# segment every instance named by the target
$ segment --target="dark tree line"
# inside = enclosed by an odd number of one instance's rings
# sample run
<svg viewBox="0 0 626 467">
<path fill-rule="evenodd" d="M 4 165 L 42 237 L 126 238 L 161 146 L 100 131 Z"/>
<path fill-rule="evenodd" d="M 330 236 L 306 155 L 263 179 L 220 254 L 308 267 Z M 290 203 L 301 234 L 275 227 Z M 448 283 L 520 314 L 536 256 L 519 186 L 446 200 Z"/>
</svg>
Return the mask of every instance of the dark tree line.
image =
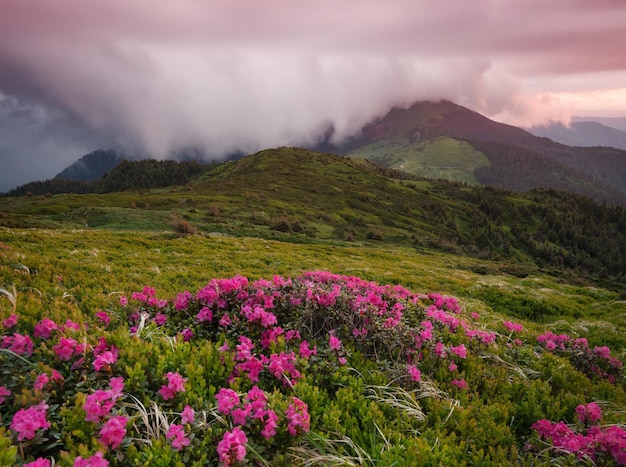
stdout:
<svg viewBox="0 0 626 467">
<path fill-rule="evenodd" d="M 179 162 L 171 160 L 149 160 L 132 161 L 124 160 L 111 170 L 98 179 L 91 182 L 59 178 L 55 178 L 47 180 L 31 182 L 4 193 L 3 196 L 13 197 L 20 196 L 71 193 L 79 194 L 92 193 L 109 193 L 130 190 L 158 188 L 169 186 L 186 184 L 195 176 L 203 172 L 209 166 L 192 161 Z"/>
</svg>

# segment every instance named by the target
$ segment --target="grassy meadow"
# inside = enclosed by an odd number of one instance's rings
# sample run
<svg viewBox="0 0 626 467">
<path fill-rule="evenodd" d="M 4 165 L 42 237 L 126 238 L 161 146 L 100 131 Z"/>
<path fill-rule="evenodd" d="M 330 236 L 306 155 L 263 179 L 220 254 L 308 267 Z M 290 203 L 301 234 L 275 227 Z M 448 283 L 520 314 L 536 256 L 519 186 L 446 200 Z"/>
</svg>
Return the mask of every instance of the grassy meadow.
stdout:
<svg viewBox="0 0 626 467">
<path fill-rule="evenodd" d="M 333 159 L 310 157 L 316 171 L 300 174 L 288 163 L 269 181 L 261 175 L 275 162 L 258 156 L 216 167 L 185 186 L 106 194 L 35 196 L 1 199 L 0 240 L 0 464 L 14 465 L 624 465 L 626 452 L 626 381 L 623 370 L 626 347 L 626 298 L 619 280 L 551 266 L 514 245 L 496 254 L 415 241 L 410 236 L 437 238 L 436 209 L 419 218 L 411 214 L 430 204 L 444 205 L 448 222 L 471 222 L 446 186 L 423 180 L 383 180 L 354 161 L 342 166 L 342 179 L 329 184 L 326 172 L 338 171 Z M 400 206 L 398 192 L 413 209 Z M 532 203 L 531 199 L 515 198 L 511 203 Z M 503 211 L 502 231 L 510 227 Z"/>
</svg>

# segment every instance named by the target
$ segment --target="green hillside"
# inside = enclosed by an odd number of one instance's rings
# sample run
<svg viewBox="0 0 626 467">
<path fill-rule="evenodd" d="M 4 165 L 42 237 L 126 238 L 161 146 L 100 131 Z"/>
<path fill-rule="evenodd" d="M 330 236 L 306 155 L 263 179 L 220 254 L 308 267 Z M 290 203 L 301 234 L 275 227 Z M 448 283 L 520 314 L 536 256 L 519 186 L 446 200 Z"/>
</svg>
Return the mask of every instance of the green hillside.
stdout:
<svg viewBox="0 0 626 467">
<path fill-rule="evenodd" d="M 336 146 L 325 142 L 317 147 L 321 150 L 370 159 L 394 168 L 400 168 L 414 174 L 436 178 L 443 178 L 473 184 L 489 185 L 516 191 L 527 191 L 540 188 L 562 190 L 591 197 L 597 201 L 626 206 L 626 151 L 611 148 L 589 147 L 571 147 L 556 143 L 546 138 L 537 137 L 522 129 L 494 121 L 464 107 L 446 101 L 436 102 L 419 102 L 406 109 L 392 109 L 386 116 L 365 126 L 355 137 Z"/>
<path fill-rule="evenodd" d="M 195 465 L 311 466 L 316 465 L 410 466 L 415 465 L 623 465 L 626 454 L 626 377 L 623 366 L 626 347 L 625 245 L 626 215 L 623 208 L 600 205 L 580 196 L 548 190 L 517 194 L 502 190 L 419 178 L 365 161 L 294 148 L 278 148 L 203 169 L 183 185 L 98 194 L 35 195 L 0 199 L 0 465 Z"/>
</svg>

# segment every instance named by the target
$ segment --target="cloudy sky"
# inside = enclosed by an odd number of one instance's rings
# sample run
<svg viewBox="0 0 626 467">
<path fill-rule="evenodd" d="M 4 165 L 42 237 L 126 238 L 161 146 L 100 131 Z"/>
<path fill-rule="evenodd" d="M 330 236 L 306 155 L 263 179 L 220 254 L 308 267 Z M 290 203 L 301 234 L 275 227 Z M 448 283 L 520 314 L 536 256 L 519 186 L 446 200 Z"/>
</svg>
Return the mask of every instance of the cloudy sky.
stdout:
<svg viewBox="0 0 626 467">
<path fill-rule="evenodd" d="M 338 139 L 351 135 L 367 122 L 386 113 L 393 106 L 409 106 L 413 101 L 448 99 L 503 122 L 524 126 L 552 119 L 565 120 L 571 115 L 626 116 L 626 1 L 616 0 L 267 0 L 0 0 L 0 192 L 31 180 L 49 178 L 86 153 L 98 148 L 114 146 L 161 157 L 179 146 L 199 146 L 216 156 L 237 151 L 251 152 L 266 147 L 312 143 L 332 126 Z"/>
</svg>

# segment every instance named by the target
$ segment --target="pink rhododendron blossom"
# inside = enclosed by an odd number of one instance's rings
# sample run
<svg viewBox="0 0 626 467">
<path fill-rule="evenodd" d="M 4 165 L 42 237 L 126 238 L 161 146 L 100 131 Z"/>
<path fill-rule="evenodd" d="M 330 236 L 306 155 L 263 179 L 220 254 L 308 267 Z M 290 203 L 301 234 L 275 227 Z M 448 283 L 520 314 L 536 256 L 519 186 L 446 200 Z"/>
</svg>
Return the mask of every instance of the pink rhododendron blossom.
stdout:
<svg viewBox="0 0 626 467">
<path fill-rule="evenodd" d="M 16 325 L 18 321 L 18 316 L 15 314 L 11 314 L 8 318 L 2 321 L 2 325 L 6 330 L 10 329 Z"/>
<path fill-rule="evenodd" d="M 119 302 L 122 307 L 126 307 L 128 304 L 128 298 L 125 296 L 121 296 L 119 300 Z"/>
<path fill-rule="evenodd" d="M 22 335 L 18 333 L 15 333 L 11 336 L 5 336 L 0 344 L 0 348 L 7 349 L 19 355 L 24 355 L 28 356 L 32 355 L 33 349 L 33 343 L 29 335 Z"/>
<path fill-rule="evenodd" d="M 329 345 L 330 349 L 336 351 L 340 350 L 341 346 L 341 342 L 339 338 L 338 338 L 333 334 L 332 333 L 329 337 Z"/>
<path fill-rule="evenodd" d="M 175 450 L 179 451 L 190 444 L 191 442 L 189 438 L 185 437 L 183 425 L 171 424 L 169 429 L 166 435 L 167 438 L 171 440 L 172 446 Z"/>
<path fill-rule="evenodd" d="M 586 404 L 582 404 L 577 406 L 575 410 L 578 418 L 581 422 L 586 424 L 590 424 L 594 423 L 598 421 L 602 418 L 602 410 L 598 404 L 593 402 Z"/>
<path fill-rule="evenodd" d="M 474 312 L 473 311 L 470 315 L 472 319 L 476 320 L 480 319 L 480 317 L 479 313 Z"/>
<path fill-rule="evenodd" d="M 277 414 L 272 410 L 266 410 L 261 418 L 264 423 L 264 428 L 260 431 L 261 435 L 267 439 L 271 438 L 272 436 L 276 435 L 277 431 L 279 418 Z"/>
<path fill-rule="evenodd" d="M 100 436 L 99 441 L 112 449 L 118 448 L 126 434 L 126 429 L 127 417 L 117 415 L 112 417 L 104 424 L 99 433 Z"/>
<path fill-rule="evenodd" d="M 232 409 L 240 404 L 240 399 L 238 394 L 234 390 L 227 388 L 222 387 L 219 392 L 215 396 L 218 403 L 218 411 L 225 415 L 229 415 Z"/>
<path fill-rule="evenodd" d="M 267 404 L 267 399 L 264 391 L 258 388 L 258 386 L 254 386 L 253 388 L 249 390 L 246 396 L 246 400 L 250 402 L 252 416 L 255 417 L 258 413 L 262 412 L 265 408 Z"/>
<path fill-rule="evenodd" d="M 299 348 L 299 354 L 301 358 L 308 359 L 313 355 L 317 355 L 317 345 L 316 347 L 315 345 L 313 349 L 310 349 L 310 344 L 305 340 L 300 343 Z"/>
<path fill-rule="evenodd" d="M 184 291 L 184 292 L 177 294 L 175 301 L 174 308 L 178 311 L 186 310 L 189 306 L 190 304 L 190 300 L 194 299 L 193 298 L 193 295 L 188 291 Z"/>
<path fill-rule="evenodd" d="M 69 361 L 74 353 L 77 345 L 77 341 L 75 339 L 62 337 L 59 341 L 53 348 L 54 352 L 61 361 Z"/>
<path fill-rule="evenodd" d="M 11 391 L 4 386 L 0 386 L 0 404 L 4 403 L 4 402 L 8 396 L 9 396 L 13 393 Z"/>
<path fill-rule="evenodd" d="M 193 338 L 194 334 L 193 330 L 189 327 L 180 332 L 184 342 L 189 342 Z"/>
<path fill-rule="evenodd" d="M 240 427 L 235 427 L 233 430 L 225 432 L 222 440 L 218 443 L 217 450 L 219 456 L 219 460 L 222 465 L 228 466 L 235 465 L 236 462 L 243 462 L 246 456 L 246 445 L 248 441 L 247 437 Z"/>
<path fill-rule="evenodd" d="M 420 382 L 421 380 L 421 373 L 419 369 L 414 365 L 407 365 L 407 370 L 411 379 L 411 381 L 416 382 Z"/>
<path fill-rule="evenodd" d="M 189 423 L 193 423 L 195 420 L 195 413 L 193 408 L 188 405 L 186 405 L 181 413 L 181 423 L 185 424 Z"/>
<path fill-rule="evenodd" d="M 76 457 L 73 464 L 73 467 L 108 467 L 109 465 L 108 460 L 104 459 L 102 452 L 98 452 L 92 456 L 88 458 L 84 459 L 80 456 Z"/>
<path fill-rule="evenodd" d="M 50 338 L 52 332 L 58 329 L 58 325 L 52 320 L 48 318 L 45 318 L 35 325 L 33 334 L 35 338 L 39 338 L 46 339 Z"/>
<path fill-rule="evenodd" d="M 435 355 L 441 358 L 446 358 L 447 354 L 445 346 L 442 342 L 437 342 L 434 351 Z"/>
<path fill-rule="evenodd" d="M 125 385 L 123 377 L 112 377 L 109 382 L 111 397 L 114 400 L 121 397 Z"/>
<path fill-rule="evenodd" d="M 231 325 L 232 323 L 232 322 L 228 314 L 225 313 L 221 318 L 219 322 L 219 325 L 223 327 L 227 327 Z"/>
<path fill-rule="evenodd" d="M 289 422 L 288 425 L 288 430 L 291 435 L 294 436 L 301 432 L 308 432 L 310 428 L 310 417 L 307 404 L 296 397 L 292 397 L 292 401 L 285 412 L 285 414 Z"/>
<path fill-rule="evenodd" d="M 448 367 L 449 371 L 453 372 L 457 370 L 458 368 L 458 366 L 453 362 L 451 362 Z"/>
<path fill-rule="evenodd" d="M 35 438 L 35 432 L 40 429 L 45 429 L 49 428 L 51 424 L 46 420 L 48 405 L 42 402 L 37 405 L 24 409 L 19 409 L 14 415 L 10 427 L 14 431 L 18 433 L 18 441 L 29 440 Z"/>
<path fill-rule="evenodd" d="M 515 323 L 508 321 L 504 321 L 503 324 L 505 328 L 512 332 L 522 332 L 524 329 L 523 325 L 519 324 L 520 323 Z"/>
<path fill-rule="evenodd" d="M 97 356 L 93 363 L 93 366 L 96 371 L 99 371 L 110 366 L 111 365 L 117 362 L 118 356 L 117 349 L 113 350 L 108 350 L 103 352 Z"/>
<path fill-rule="evenodd" d="M 40 373 L 36 378 L 34 383 L 33 388 L 40 391 L 44 389 L 44 388 L 48 383 L 50 379 L 48 375 L 45 373 Z"/>
<path fill-rule="evenodd" d="M 467 356 L 467 352 L 466 348 L 464 344 L 460 344 L 459 346 L 452 346 L 450 349 L 450 353 L 457 356 L 462 359 L 465 359 Z"/>
<path fill-rule="evenodd" d="M 47 459 L 39 457 L 35 461 L 23 464 L 23 467 L 50 467 L 51 463 L 49 459 Z"/>
<path fill-rule="evenodd" d="M 347 364 L 347 358 L 342 356 L 343 357 L 339 357 L 338 360 L 339 364 L 342 365 L 342 366 Z"/>
<path fill-rule="evenodd" d="M 238 425 L 245 425 L 248 417 L 250 414 L 252 409 L 251 405 L 247 404 L 243 407 L 239 407 L 232 410 L 231 415 L 233 420 L 233 424 Z"/>
<path fill-rule="evenodd" d="M 97 423 L 99 422 L 109 415 L 115 403 L 115 399 L 111 391 L 98 389 L 92 394 L 88 395 L 83 406 L 83 409 L 86 413 L 85 420 Z"/>
<path fill-rule="evenodd" d="M 162 326 L 163 325 L 167 322 L 167 315 L 161 313 L 157 313 L 155 317 L 154 317 L 152 321 L 158 326 Z"/>
<path fill-rule="evenodd" d="M 164 400 L 168 400 L 175 397 L 176 393 L 181 392 L 185 392 L 184 382 L 188 381 L 179 374 L 180 373 L 174 372 L 169 372 L 165 375 L 168 380 L 168 384 L 162 386 L 160 390 L 158 391 L 162 396 Z"/>
<path fill-rule="evenodd" d="M 63 326 L 63 330 L 67 330 L 78 331 L 80 330 L 80 325 L 77 323 L 69 319 L 68 318 Z"/>
<path fill-rule="evenodd" d="M 252 349 L 255 347 L 250 338 L 241 335 L 239 338 L 239 344 L 236 345 L 236 349 L 235 360 L 238 361 L 244 361 L 249 359 L 252 355 Z"/>
<path fill-rule="evenodd" d="M 466 390 L 469 389 L 469 386 L 465 379 L 456 379 L 451 381 L 451 384 L 462 390 Z"/>
<path fill-rule="evenodd" d="M 110 323 L 111 319 L 107 313 L 103 311 L 97 311 L 95 315 L 98 320 L 102 322 L 105 326 L 106 328 Z"/>
<path fill-rule="evenodd" d="M 196 318 L 199 322 L 208 322 L 212 321 L 213 317 L 213 313 L 209 308 L 205 307 L 204 307 L 197 313 Z"/>
</svg>

